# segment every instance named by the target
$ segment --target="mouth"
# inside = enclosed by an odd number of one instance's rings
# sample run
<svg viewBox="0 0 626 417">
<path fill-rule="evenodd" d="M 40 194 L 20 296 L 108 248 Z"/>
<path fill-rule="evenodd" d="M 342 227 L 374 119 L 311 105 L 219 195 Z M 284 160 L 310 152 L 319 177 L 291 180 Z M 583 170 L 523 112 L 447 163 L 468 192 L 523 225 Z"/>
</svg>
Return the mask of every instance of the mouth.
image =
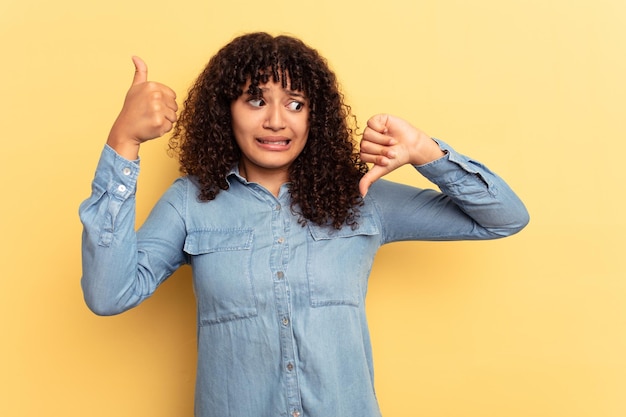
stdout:
<svg viewBox="0 0 626 417">
<path fill-rule="evenodd" d="M 279 141 L 271 140 L 257 139 L 258 142 L 263 144 L 270 145 L 286 145 L 290 143 L 290 140 L 283 140 Z"/>
<path fill-rule="evenodd" d="M 267 146 L 274 146 L 281 147 L 287 146 L 290 144 L 291 140 L 287 138 L 281 137 L 271 138 L 273 137 L 265 137 L 261 138 L 257 138 L 256 140 L 259 144 Z"/>
</svg>

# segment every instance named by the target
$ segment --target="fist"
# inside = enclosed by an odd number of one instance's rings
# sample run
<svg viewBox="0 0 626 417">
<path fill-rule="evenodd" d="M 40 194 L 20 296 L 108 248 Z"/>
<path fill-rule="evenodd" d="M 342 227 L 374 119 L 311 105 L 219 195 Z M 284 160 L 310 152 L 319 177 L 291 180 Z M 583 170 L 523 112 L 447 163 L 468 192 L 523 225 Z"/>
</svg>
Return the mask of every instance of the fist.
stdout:
<svg viewBox="0 0 626 417">
<path fill-rule="evenodd" d="M 177 119 L 177 111 L 176 94 L 172 89 L 160 83 L 147 81 L 147 66 L 141 58 L 133 57 L 135 72 L 131 86 L 126 95 L 123 107 L 112 128 L 109 137 L 108 144 L 118 151 L 135 147 L 144 142 L 162 136 L 171 130 Z"/>
<path fill-rule="evenodd" d="M 362 161 L 373 164 L 368 173 L 364 175 L 360 182 L 359 187 L 361 195 L 365 196 L 371 184 L 383 176 L 403 165 L 408 164 L 421 165 L 432 161 L 444 155 L 438 145 L 430 137 L 401 118 L 386 114 L 379 114 L 369 119 L 361 140 L 360 156 Z"/>
</svg>

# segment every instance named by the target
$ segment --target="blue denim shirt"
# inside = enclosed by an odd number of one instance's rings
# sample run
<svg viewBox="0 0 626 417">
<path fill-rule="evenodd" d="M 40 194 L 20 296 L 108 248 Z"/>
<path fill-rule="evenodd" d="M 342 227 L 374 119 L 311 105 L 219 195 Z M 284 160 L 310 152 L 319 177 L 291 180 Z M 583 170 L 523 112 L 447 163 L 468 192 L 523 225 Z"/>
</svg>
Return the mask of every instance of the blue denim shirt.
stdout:
<svg viewBox="0 0 626 417">
<path fill-rule="evenodd" d="M 92 195 L 79 207 L 83 226 L 83 291 L 87 304 L 96 314 L 113 315 L 134 307 L 151 295 L 162 282 L 184 263 L 192 265 L 194 290 L 197 300 L 198 355 L 195 409 L 196 417 L 380 417 L 374 389 L 371 345 L 365 314 L 365 298 L 372 261 L 380 245 L 400 240 L 444 240 L 500 238 L 518 232 L 529 220 L 523 204 L 503 181 L 478 162 L 457 153 L 443 142 L 438 142 L 448 155 L 416 169 L 443 191 L 425 190 L 382 180 L 373 184 L 365 200 L 358 228 L 335 229 L 312 224 L 302 226 L 290 208 L 289 184 L 283 185 L 277 198 L 258 184 L 249 183 L 234 169 L 228 177 L 229 189 L 210 202 L 199 202 L 197 185 L 188 177 L 179 178 L 158 202 L 142 227 L 135 233 L 135 194 L 139 162 L 125 160 L 106 145 L 92 185 Z"/>
</svg>

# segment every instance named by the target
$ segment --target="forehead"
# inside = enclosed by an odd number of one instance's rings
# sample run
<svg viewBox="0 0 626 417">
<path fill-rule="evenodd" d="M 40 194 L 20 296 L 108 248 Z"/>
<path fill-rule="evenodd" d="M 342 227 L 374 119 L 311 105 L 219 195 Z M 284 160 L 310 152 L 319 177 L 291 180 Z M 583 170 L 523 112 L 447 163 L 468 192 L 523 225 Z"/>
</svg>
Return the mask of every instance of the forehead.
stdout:
<svg viewBox="0 0 626 417">
<path fill-rule="evenodd" d="M 291 96 L 307 97 L 307 94 L 300 88 L 298 88 L 297 83 L 293 83 L 288 75 L 280 75 L 277 80 L 270 76 L 269 78 L 260 74 L 261 76 L 256 80 L 251 77 L 248 78 L 242 88 L 242 92 L 254 95 L 261 95 L 270 92 L 281 91 Z"/>
</svg>

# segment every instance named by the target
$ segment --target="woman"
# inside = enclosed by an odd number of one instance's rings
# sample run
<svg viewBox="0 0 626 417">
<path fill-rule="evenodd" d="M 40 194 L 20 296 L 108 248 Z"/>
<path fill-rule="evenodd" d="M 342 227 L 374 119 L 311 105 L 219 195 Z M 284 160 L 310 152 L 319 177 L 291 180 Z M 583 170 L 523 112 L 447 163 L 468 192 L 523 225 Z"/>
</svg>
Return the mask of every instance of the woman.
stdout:
<svg viewBox="0 0 626 417">
<path fill-rule="evenodd" d="M 504 181 L 479 163 L 459 154 L 442 141 L 434 140 L 405 121 L 389 115 L 376 115 L 367 122 L 358 153 L 355 142 L 355 125 L 332 72 L 318 53 L 295 38 L 256 33 L 235 38 L 212 58 L 191 89 L 178 120 L 175 92 L 161 84 L 147 81 L 147 65 L 135 57 L 136 74 L 120 114 L 113 126 L 97 169 L 91 197 L 81 205 L 80 213 L 83 224 L 83 288 L 87 304 L 98 315 L 116 314 L 138 305 L 181 265 L 191 264 L 198 309 L 198 364 L 195 411 L 197 417 L 263 416 L 380 416 L 373 384 L 372 356 L 364 303 L 369 273 L 377 248 L 386 243 L 404 240 L 494 239 L 516 233 L 528 223 L 528 215 L 522 203 Z M 135 234 L 134 221 L 138 150 L 143 142 L 161 136 L 174 128 L 170 146 L 179 153 L 183 177 L 177 180 L 155 206 L 145 223 Z M 378 179 L 403 164 L 411 164 L 443 192 L 419 189 Z"/>
</svg>

